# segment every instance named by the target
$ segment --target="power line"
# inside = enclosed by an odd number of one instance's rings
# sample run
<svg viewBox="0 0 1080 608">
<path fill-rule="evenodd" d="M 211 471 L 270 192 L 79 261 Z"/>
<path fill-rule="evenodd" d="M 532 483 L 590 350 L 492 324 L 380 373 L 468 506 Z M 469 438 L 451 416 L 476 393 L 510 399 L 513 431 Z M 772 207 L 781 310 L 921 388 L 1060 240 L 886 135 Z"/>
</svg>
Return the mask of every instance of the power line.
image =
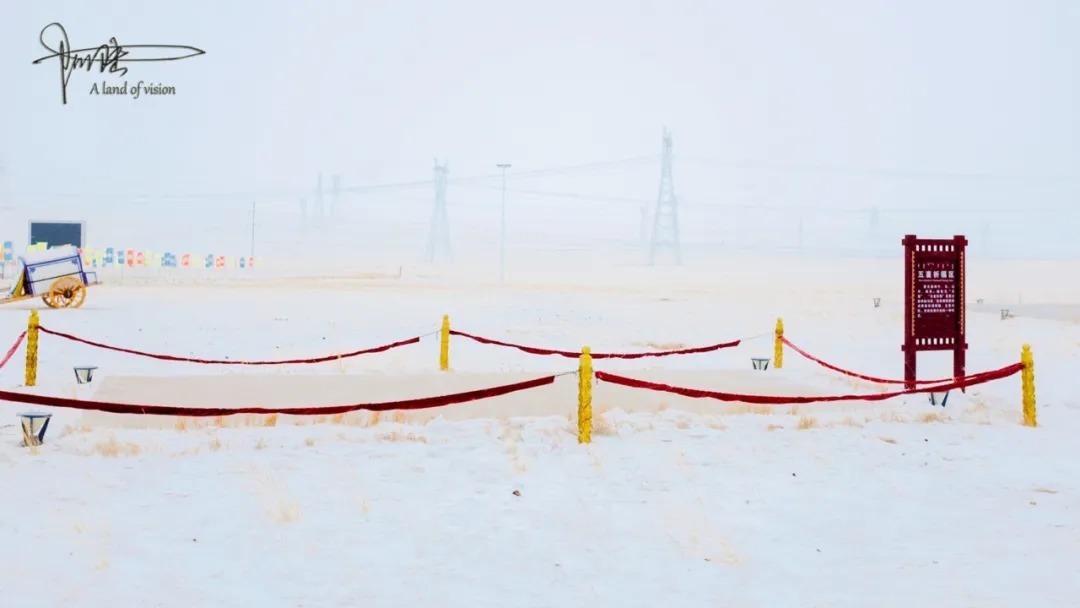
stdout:
<svg viewBox="0 0 1080 608">
<path fill-rule="evenodd" d="M 765 161 L 722 159 L 679 155 L 679 160 L 735 169 L 756 170 L 786 173 L 812 173 L 843 174 L 855 176 L 869 176 L 911 180 L 930 179 L 981 180 L 1020 181 L 1071 182 L 1080 183 L 1080 175 L 1031 175 L 978 171 L 969 172 L 957 171 L 936 171 L 898 168 L 881 168 L 805 163 L 773 163 Z"/>
<path fill-rule="evenodd" d="M 239 191 L 208 193 L 162 194 L 98 194 L 76 193 L 42 193 L 38 194 L 18 193 L 23 197 L 74 198 L 78 199 L 93 198 L 105 198 L 122 199 L 132 202 L 148 202 L 152 200 L 207 200 L 240 199 L 286 200 L 293 201 L 313 194 L 312 188 L 257 191 Z M 507 172 L 507 178 L 520 179 L 575 173 L 657 160 L 657 156 L 651 155 L 557 166 L 531 170 Z M 339 193 L 358 193 L 433 187 L 434 178 L 419 180 L 379 183 L 340 188 Z M 464 177 L 450 180 L 446 183 L 458 185 L 501 179 L 502 173 L 492 173 Z"/>
<path fill-rule="evenodd" d="M 689 162 L 702 163 L 717 167 L 787 173 L 815 173 L 878 177 L 912 180 L 944 179 L 961 180 L 984 180 L 1071 183 L 1080 183 L 1080 176 L 1068 175 L 1026 175 L 989 172 L 960 172 L 861 167 L 804 163 L 773 163 L 764 161 L 724 159 L 679 155 L 679 159 Z M 45 193 L 13 192 L 9 194 L 12 199 L 27 198 L 74 199 L 105 198 L 144 203 L 156 200 L 182 200 L 186 201 L 240 199 L 246 202 L 252 198 L 263 200 L 295 200 L 316 195 L 311 188 L 251 191 L 199 192 L 176 194 L 151 194 L 143 193 L 127 194 L 55 192 Z M 588 171 L 646 162 L 655 162 L 659 155 L 646 155 L 610 160 L 571 164 L 532 170 L 507 172 L 507 178 L 516 180 Z M 340 189 L 338 193 L 356 193 L 400 190 L 432 187 L 434 182 L 429 179 L 359 185 Z M 447 182 L 456 186 L 500 179 L 502 173 L 491 173 L 452 179 Z M 615 197 L 604 196 L 608 201 Z"/>
<path fill-rule="evenodd" d="M 617 202 L 638 204 L 655 202 L 650 199 L 639 198 L 611 195 L 554 191 L 512 188 L 507 188 L 505 192 L 532 196 L 581 200 L 588 200 L 600 202 Z M 501 190 L 500 186 L 477 186 L 485 189 L 494 190 Z M 467 184 L 466 187 L 472 187 Z"/>
</svg>

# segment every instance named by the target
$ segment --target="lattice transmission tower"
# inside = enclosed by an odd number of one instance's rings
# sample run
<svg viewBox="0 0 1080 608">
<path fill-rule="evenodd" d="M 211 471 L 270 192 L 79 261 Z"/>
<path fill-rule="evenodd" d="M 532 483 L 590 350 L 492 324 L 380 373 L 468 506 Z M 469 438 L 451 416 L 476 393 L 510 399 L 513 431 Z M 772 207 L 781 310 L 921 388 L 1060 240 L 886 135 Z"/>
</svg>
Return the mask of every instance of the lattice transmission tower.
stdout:
<svg viewBox="0 0 1080 608">
<path fill-rule="evenodd" d="M 427 248 L 427 255 L 429 262 L 434 263 L 437 259 L 441 261 L 450 261 L 451 253 L 446 196 L 446 190 L 448 170 L 448 165 L 445 161 L 441 166 L 436 158 L 433 170 L 433 180 L 435 188 L 435 196 Z"/>
<path fill-rule="evenodd" d="M 672 153 L 673 147 L 671 132 L 665 127 L 663 133 L 663 140 L 661 178 L 658 198 L 653 220 L 653 230 L 650 244 L 649 261 L 650 265 L 655 265 L 658 251 L 665 248 L 670 250 L 676 264 L 681 265 L 682 261 L 679 231 L 678 212 L 678 200 L 675 194 L 672 173 Z"/>
</svg>

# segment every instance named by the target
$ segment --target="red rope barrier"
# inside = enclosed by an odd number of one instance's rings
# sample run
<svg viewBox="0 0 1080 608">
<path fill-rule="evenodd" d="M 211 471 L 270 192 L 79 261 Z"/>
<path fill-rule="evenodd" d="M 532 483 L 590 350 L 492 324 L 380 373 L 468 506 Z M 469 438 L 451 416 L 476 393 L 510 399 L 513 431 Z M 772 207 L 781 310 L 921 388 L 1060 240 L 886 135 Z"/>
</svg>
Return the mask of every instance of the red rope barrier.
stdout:
<svg viewBox="0 0 1080 608">
<path fill-rule="evenodd" d="M 741 340 L 734 341 L 693 348 L 650 352 L 624 353 L 592 353 L 592 359 L 633 359 L 650 358 L 703 353 L 739 346 Z M 451 329 L 450 334 L 469 339 L 484 344 L 511 348 L 534 355 L 552 355 L 570 358 L 579 358 L 581 352 L 550 349 L 529 346 L 496 340 Z"/>
<path fill-rule="evenodd" d="M 888 384 L 903 385 L 907 383 L 903 380 L 888 379 L 865 375 L 838 367 L 810 354 L 792 343 L 785 337 L 781 337 L 781 341 L 797 353 L 815 363 L 830 370 L 852 377 L 880 384 Z M 945 379 L 927 380 L 916 380 L 914 384 L 918 385 L 937 384 L 957 380 L 953 378 L 943 378 Z"/>
<path fill-rule="evenodd" d="M 597 380 L 629 387 L 671 393 L 692 398 L 704 398 L 730 402 L 739 402 L 766 405 L 806 404 L 824 402 L 851 401 L 881 401 L 908 394 L 932 392 L 940 392 L 977 385 L 1011 376 L 1022 370 L 1023 363 L 1016 363 L 999 369 L 971 375 L 967 377 L 928 387 L 859 396 L 854 394 L 816 397 L 798 396 L 774 396 L 743 394 L 709 391 L 679 387 L 636 379 L 600 371 L 594 372 Z"/>
<path fill-rule="evenodd" d="M 379 346 L 344 353 L 303 359 L 269 360 L 257 360 L 253 361 L 241 360 L 195 358 L 153 353 L 115 346 L 89 340 L 40 326 L 40 331 L 48 334 L 95 347 L 159 360 L 221 365 L 243 365 L 254 366 L 300 364 L 311 364 L 355 357 L 361 355 L 385 352 L 403 346 L 419 343 L 421 337 L 416 337 Z"/>
<path fill-rule="evenodd" d="M 500 396 L 552 384 L 556 376 L 552 375 L 531 380 L 505 385 L 439 396 L 387 402 L 330 406 L 316 406 L 293 408 L 269 408 L 250 406 L 234 408 L 145 405 L 89 400 L 83 400 L 0 390 L 0 401 L 7 401 L 88 411 L 100 411 L 109 413 L 193 417 L 213 417 L 246 414 L 323 415 L 337 415 L 361 410 L 379 412 L 393 410 L 418 410 L 458 404 Z"/>
<path fill-rule="evenodd" d="M 18 337 L 15 342 L 6 353 L 0 362 L 0 370 L 10 361 L 26 336 L 26 331 L 23 331 Z"/>
</svg>

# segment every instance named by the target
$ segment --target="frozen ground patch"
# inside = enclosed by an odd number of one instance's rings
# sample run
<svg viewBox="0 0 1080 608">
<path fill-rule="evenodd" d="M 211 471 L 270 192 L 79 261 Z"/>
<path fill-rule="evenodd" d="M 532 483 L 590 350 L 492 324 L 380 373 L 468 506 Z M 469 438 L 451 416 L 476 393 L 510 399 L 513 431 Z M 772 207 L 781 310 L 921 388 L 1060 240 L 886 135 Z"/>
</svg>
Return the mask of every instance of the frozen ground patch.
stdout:
<svg viewBox="0 0 1080 608">
<path fill-rule="evenodd" d="M 2 464 L 10 488 L 35 488 L 34 498 L 6 502 L 3 511 L 9 550 L 4 590 L 30 580 L 50 580 L 27 605 L 404 605 L 627 605 L 749 606 L 812 605 L 1013 605 L 1016 597 L 1040 606 L 1057 606 L 1080 589 L 1065 571 L 1078 541 L 1074 500 L 1080 491 L 1064 444 L 1053 445 L 1023 428 L 874 420 L 807 428 L 801 415 L 738 415 L 709 420 L 693 414 L 611 415 L 592 446 L 578 446 L 570 420 L 555 418 L 406 425 L 390 422 L 367 427 L 332 423 L 229 429 L 71 431 L 32 453 L 4 447 Z"/>
<path fill-rule="evenodd" d="M 1079 543 L 1075 435 L 1080 428 L 1073 374 L 1077 325 L 979 315 L 969 318 L 969 369 L 982 371 L 1015 361 L 1024 341 L 1035 347 L 1042 428 L 1019 427 L 1019 379 L 1013 378 L 951 396 L 947 408 L 930 406 L 923 395 L 881 403 L 769 408 L 597 388 L 593 445 L 576 444 L 573 380 L 559 379 L 542 398 L 484 402 L 469 416 L 434 412 L 415 417 L 394 412 L 317 418 L 156 419 L 153 425 L 134 425 L 117 416 L 58 411 L 45 446 L 18 448 L 15 427 L 0 428 L 0 474 L 14 497 L 0 504 L 2 530 L 0 592 L 27 605 L 248 606 L 546 606 L 550 605 L 689 606 L 1069 606 L 1080 591 L 1070 559 Z M 312 313 L 312 301 L 327 301 L 327 291 L 285 293 L 244 289 L 98 288 L 84 310 L 42 312 L 42 324 L 104 342 L 159 352 L 212 357 L 277 358 L 338 352 L 431 332 L 447 312 L 459 327 L 497 338 L 567 349 L 641 350 L 643 344 L 702 344 L 770 332 L 775 316 L 784 315 L 789 338 L 819 356 L 868 374 L 896 377 L 901 356 L 897 311 L 872 308 L 864 296 L 812 291 L 776 310 L 773 295 L 757 297 L 749 286 L 727 284 L 672 298 L 666 291 L 576 295 L 570 292 L 425 291 L 355 288 L 334 293 L 334 309 L 358 314 Z M 255 398 L 291 401 L 282 383 L 304 384 L 304 406 L 367 393 L 349 401 L 418 395 L 464 383 L 561 373 L 576 366 L 573 360 L 534 357 L 455 340 L 451 349 L 452 373 L 439 375 L 435 340 L 380 355 L 298 370 L 222 369 L 133 358 L 42 336 L 39 393 L 76 395 L 71 365 L 89 362 L 100 366 L 100 391 L 149 400 L 159 382 L 161 403 Z M 788 355 L 784 372 L 752 372 L 749 357 L 772 354 L 767 336 L 726 351 L 675 360 L 602 363 L 615 372 L 708 388 L 755 392 L 793 390 L 827 394 L 881 390 Z M 25 326 L 26 310 L 14 306 L 0 318 L 0 330 L 13 337 Z M 926 376 L 947 375 L 948 360 L 927 356 L 919 364 Z M 6 388 L 21 382 L 18 364 L 0 371 Z"/>
</svg>

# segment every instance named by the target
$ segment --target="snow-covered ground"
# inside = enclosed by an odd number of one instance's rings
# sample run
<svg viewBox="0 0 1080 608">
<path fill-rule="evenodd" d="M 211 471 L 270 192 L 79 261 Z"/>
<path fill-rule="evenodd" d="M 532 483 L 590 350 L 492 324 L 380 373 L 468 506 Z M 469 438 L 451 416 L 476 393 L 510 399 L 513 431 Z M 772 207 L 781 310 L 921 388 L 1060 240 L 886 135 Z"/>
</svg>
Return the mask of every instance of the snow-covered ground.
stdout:
<svg viewBox="0 0 1080 608">
<path fill-rule="evenodd" d="M 576 443 L 574 375 L 559 376 L 550 387 L 442 410 L 320 417 L 153 418 L 57 410 L 44 447 L 20 448 L 14 403 L 0 426 L 0 475 L 9 497 L 0 503 L 0 597 L 11 606 L 830 606 L 1072 606 L 1079 593 L 1080 477 L 1076 470 L 1080 409 L 1075 373 L 1080 334 L 1072 285 L 1060 286 L 1061 269 L 1034 272 L 972 264 L 968 324 L 972 373 L 1016 362 L 1025 341 L 1035 350 L 1040 428 L 1021 427 L 1019 376 L 951 395 L 944 409 L 918 395 L 877 403 L 761 407 L 700 401 L 597 383 L 595 437 L 591 446 Z M 308 367 L 217 367 L 133 357 L 42 335 L 38 393 L 144 403 L 198 405 L 326 405 L 435 395 L 574 370 L 575 360 L 536 356 L 453 338 L 450 372 L 439 373 L 436 331 L 444 313 L 459 330 L 542 347 L 633 351 L 701 345 L 744 337 L 741 347 L 701 355 L 632 361 L 596 361 L 596 368 L 698 388 L 769 394 L 834 394 L 883 390 L 820 368 L 788 350 L 783 371 L 753 372 L 748 359 L 772 356 L 771 331 L 781 315 L 791 341 L 841 367 L 888 378 L 901 375 L 898 262 L 822 262 L 786 267 L 744 261 L 708 272 L 632 268 L 579 282 L 538 275 L 505 288 L 419 276 L 245 280 L 235 284 L 137 285 L 130 281 L 93 288 L 82 310 L 41 310 L 43 326 L 115 345 L 169 354 L 256 359 L 320 356 L 422 335 L 422 342 L 389 352 Z M 25 327 L 30 302 L 0 309 L 0 353 Z M 949 355 L 922 354 L 920 376 L 948 376 Z M 0 373 L 5 390 L 22 383 L 22 351 Z M 100 366 L 92 388 L 74 386 L 73 364 Z M 1011 307 L 1019 316 L 1003 322 L 998 309 Z"/>
</svg>

